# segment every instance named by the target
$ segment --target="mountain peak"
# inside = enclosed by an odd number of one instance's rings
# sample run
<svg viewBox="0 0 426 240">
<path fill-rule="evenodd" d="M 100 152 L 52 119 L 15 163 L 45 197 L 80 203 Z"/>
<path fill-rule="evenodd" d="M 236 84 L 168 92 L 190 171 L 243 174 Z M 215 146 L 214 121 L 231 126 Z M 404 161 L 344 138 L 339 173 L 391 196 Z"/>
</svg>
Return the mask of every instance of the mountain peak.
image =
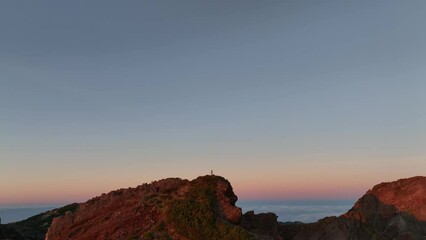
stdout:
<svg viewBox="0 0 426 240">
<path fill-rule="evenodd" d="M 384 218 L 391 218 L 393 215 L 402 213 L 412 215 L 417 221 L 426 221 L 426 177 L 416 176 L 417 177 L 406 178 L 391 182 L 387 182 L 381 183 L 375 186 L 356 202 L 355 205 L 345 216 L 363 221 L 367 221 L 368 217 L 379 215 Z"/>
<path fill-rule="evenodd" d="M 75 239 L 83 240 L 96 239 L 207 239 L 214 235 L 216 240 L 231 234 L 234 239 L 250 239 L 250 234 L 237 225 L 233 225 L 241 220 L 241 209 L 235 206 L 237 198 L 233 191 L 231 184 L 224 177 L 209 175 L 190 181 L 177 178 L 169 178 L 142 185 L 134 188 L 116 190 L 92 199 L 80 205 L 74 212 L 70 212 L 54 220 L 47 233 L 46 240 Z"/>
</svg>

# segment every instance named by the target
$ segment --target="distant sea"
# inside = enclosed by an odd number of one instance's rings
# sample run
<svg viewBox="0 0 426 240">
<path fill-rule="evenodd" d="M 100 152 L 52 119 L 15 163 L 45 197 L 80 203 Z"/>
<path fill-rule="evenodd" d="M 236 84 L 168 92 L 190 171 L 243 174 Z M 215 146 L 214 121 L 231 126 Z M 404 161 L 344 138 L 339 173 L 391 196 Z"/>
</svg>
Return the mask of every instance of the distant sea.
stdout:
<svg viewBox="0 0 426 240">
<path fill-rule="evenodd" d="M 44 212 L 55 209 L 56 208 L 64 206 L 65 205 L 55 204 L 51 204 L 49 205 L 0 205 L 0 214 L 1 222 L 2 224 L 14 222 L 26 219 L 30 217 L 38 214 Z"/>
<path fill-rule="evenodd" d="M 252 210 L 256 213 L 272 212 L 278 215 L 278 221 L 284 222 L 291 221 L 298 221 L 307 223 L 316 221 L 327 216 L 338 216 L 349 210 L 355 202 L 355 200 L 285 200 L 239 200 L 236 205 L 242 208 L 243 212 L 246 212 Z M 65 205 L 54 204 L 50 205 L 35 205 L 5 206 L 0 205 L 0 216 L 2 224 L 23 220 L 40 213 L 64 206 Z"/>
<path fill-rule="evenodd" d="M 252 210 L 256 213 L 274 212 L 278 217 L 278 221 L 283 222 L 292 222 L 297 221 L 307 223 L 315 222 L 327 216 L 338 216 L 348 211 L 354 204 L 356 200 L 265 200 L 261 201 L 249 200 L 251 201 L 243 200 L 238 200 L 236 205 L 242 208 L 243 213 Z"/>
</svg>

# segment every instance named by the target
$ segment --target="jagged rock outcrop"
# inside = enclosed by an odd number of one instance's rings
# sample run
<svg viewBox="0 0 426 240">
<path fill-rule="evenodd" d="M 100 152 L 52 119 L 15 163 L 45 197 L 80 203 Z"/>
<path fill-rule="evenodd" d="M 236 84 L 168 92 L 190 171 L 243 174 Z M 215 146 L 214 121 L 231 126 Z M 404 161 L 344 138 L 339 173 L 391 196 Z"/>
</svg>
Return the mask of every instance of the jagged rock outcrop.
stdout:
<svg viewBox="0 0 426 240">
<path fill-rule="evenodd" d="M 421 176 L 404 179 L 401 179 L 397 181 L 386 183 L 382 183 L 375 186 L 356 202 L 353 208 L 343 215 L 344 217 L 374 224 L 373 218 L 382 218 L 382 220 L 389 220 L 397 214 L 403 213 L 411 216 L 420 221 L 426 221 L 426 178 Z"/>
<path fill-rule="evenodd" d="M 111 239 L 117 240 L 122 239 L 213 239 L 250 239 L 254 237 L 245 230 L 237 225 L 241 219 L 241 209 L 235 206 L 237 197 L 234 193 L 230 184 L 226 179 L 216 176 L 204 176 L 191 181 L 174 178 L 157 181 L 150 184 L 145 184 L 135 188 L 123 189 L 104 194 L 78 206 L 77 210 L 55 219 L 50 227 L 46 236 L 46 240 L 80 240 Z"/>
<path fill-rule="evenodd" d="M 340 217 L 333 217 L 322 219 L 316 223 L 310 224 L 287 225 L 280 227 L 281 235 L 294 240 L 333 240 L 346 239 L 353 240 L 376 239 L 399 239 L 409 240 L 426 239 L 426 177 L 414 177 L 391 182 L 378 184 L 369 191 L 355 203 L 354 207 Z"/>
<path fill-rule="evenodd" d="M 282 240 L 282 238 L 279 234 L 278 230 L 278 226 L 277 215 L 273 213 L 263 213 L 255 214 L 254 211 L 247 211 L 243 216 L 241 222 L 241 226 L 249 231 L 254 234 L 255 234 L 258 239 L 265 239 Z"/>
</svg>

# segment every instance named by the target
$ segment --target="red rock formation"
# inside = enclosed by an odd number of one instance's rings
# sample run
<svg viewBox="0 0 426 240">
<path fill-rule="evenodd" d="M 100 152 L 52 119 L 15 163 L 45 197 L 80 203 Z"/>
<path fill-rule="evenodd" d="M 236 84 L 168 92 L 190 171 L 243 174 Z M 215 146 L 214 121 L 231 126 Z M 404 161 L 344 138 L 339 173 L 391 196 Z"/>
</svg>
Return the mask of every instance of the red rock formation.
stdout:
<svg viewBox="0 0 426 240">
<path fill-rule="evenodd" d="M 79 205 L 78 209 L 54 220 L 47 233 L 46 240 L 70 240 L 123 239 L 156 239 L 160 238 L 187 239 L 176 231 L 174 221 L 168 214 L 173 202 L 182 200 L 197 201 L 186 194 L 194 189 L 201 191 L 208 189 L 215 189 L 215 201 L 218 206 L 217 218 L 234 223 L 240 222 L 241 216 L 241 209 L 236 207 L 235 203 L 237 199 L 229 182 L 222 177 L 210 176 L 204 176 L 191 181 L 173 178 L 157 181 L 150 184 L 144 184 L 135 188 L 122 189 L 108 193 L 92 199 L 85 203 Z"/>
<path fill-rule="evenodd" d="M 222 208 L 223 217 L 229 221 L 230 222 L 236 224 L 240 222 L 242 215 L 242 213 L 241 208 L 235 207 L 235 204 L 238 198 L 237 197 L 234 193 L 230 183 L 227 181 L 220 181 L 216 186 L 216 194 L 221 210 Z"/>
<path fill-rule="evenodd" d="M 395 214 L 402 213 L 409 214 L 419 221 L 426 221 L 426 177 L 414 177 L 405 179 L 401 179 L 397 181 L 378 184 L 355 203 L 354 207 L 350 211 L 343 216 L 359 220 L 365 222 L 369 216 L 376 215 L 380 215 L 385 218 L 392 218 Z"/>
<path fill-rule="evenodd" d="M 357 201 L 353 208 L 346 213 L 339 217 L 326 218 L 312 224 L 303 224 L 282 226 L 280 230 L 284 239 L 299 240 L 338 240 L 342 239 L 353 240 L 373 239 L 394 240 L 410 240 L 425 239 L 426 233 L 426 177 L 414 177 L 391 182 L 378 184 Z"/>
</svg>

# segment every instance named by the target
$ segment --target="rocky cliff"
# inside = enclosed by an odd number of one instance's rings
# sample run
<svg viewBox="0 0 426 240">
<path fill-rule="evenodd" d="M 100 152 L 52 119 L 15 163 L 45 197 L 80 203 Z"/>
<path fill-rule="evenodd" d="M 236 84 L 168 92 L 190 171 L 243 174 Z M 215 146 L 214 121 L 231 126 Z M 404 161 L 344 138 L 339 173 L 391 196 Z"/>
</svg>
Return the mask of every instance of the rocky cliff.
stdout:
<svg viewBox="0 0 426 240">
<path fill-rule="evenodd" d="M 384 220 L 390 220 L 399 214 L 409 215 L 419 221 L 426 221 L 426 178 L 421 176 L 405 179 L 401 179 L 397 181 L 379 184 L 374 187 L 355 203 L 354 207 L 343 216 L 347 218 L 354 219 L 372 224 L 374 223 L 374 219 L 381 218 Z"/>
<path fill-rule="evenodd" d="M 241 209 L 235 206 L 237 198 L 230 184 L 226 179 L 216 176 L 204 176 L 191 181 L 174 178 L 157 181 L 150 184 L 145 184 L 135 188 L 117 190 L 92 199 L 85 203 L 79 205 L 76 211 L 64 215 L 54 220 L 47 233 L 46 240 L 67 240 L 122 239 L 183 239 L 252 239 L 253 235 L 238 225 L 242 217 Z"/>
<path fill-rule="evenodd" d="M 331 217 L 323 219 L 313 224 L 286 225 L 281 227 L 281 235 L 294 240 L 327 240 L 350 239 L 354 240 L 371 239 L 402 239 L 406 240 L 415 239 L 426 239 L 426 177 L 414 177 L 391 182 L 378 184 L 370 190 L 355 203 L 354 207 L 340 217 Z"/>
</svg>

